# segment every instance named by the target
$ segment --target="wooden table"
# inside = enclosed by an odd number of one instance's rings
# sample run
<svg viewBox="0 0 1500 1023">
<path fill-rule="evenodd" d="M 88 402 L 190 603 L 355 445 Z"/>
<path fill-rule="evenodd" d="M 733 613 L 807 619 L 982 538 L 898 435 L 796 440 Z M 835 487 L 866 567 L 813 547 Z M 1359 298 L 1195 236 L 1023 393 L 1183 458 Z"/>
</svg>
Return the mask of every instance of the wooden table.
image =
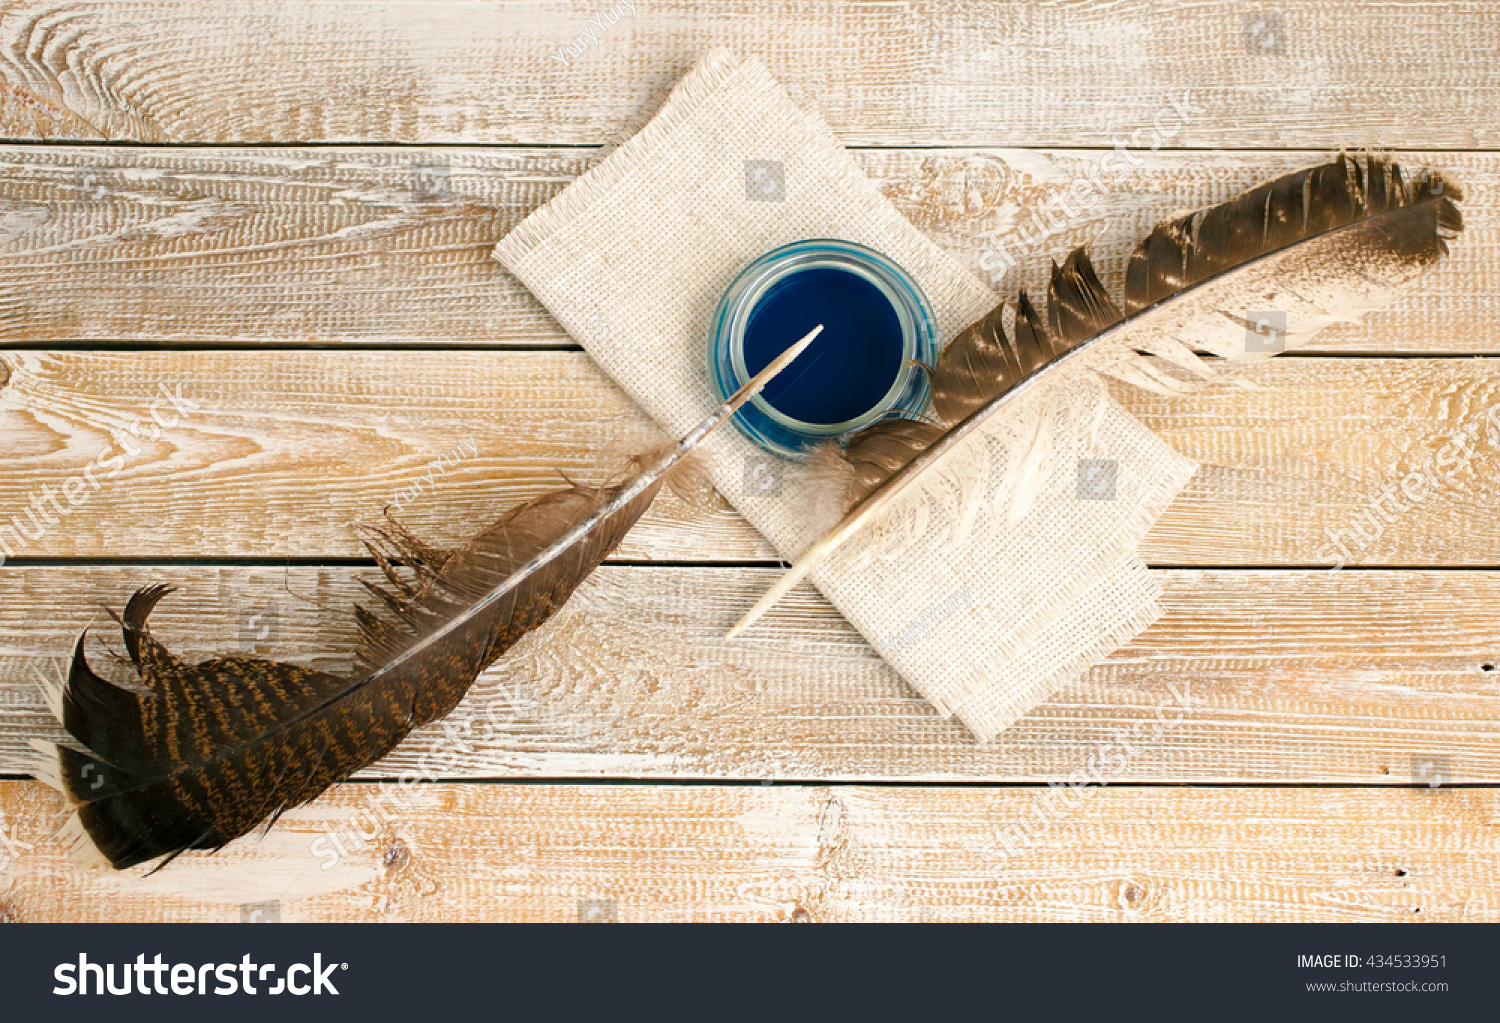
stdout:
<svg viewBox="0 0 1500 1023">
<path fill-rule="evenodd" d="M 0 376 L 0 523 L 79 473 L 167 389 L 196 403 L 0 572 L 0 920 L 1498 920 L 1500 912 L 1500 449 L 1483 438 L 1462 474 L 1384 527 L 1344 572 L 1327 572 L 1324 544 L 1380 493 L 1500 400 L 1500 17 L 1491 3 L 1127 2 L 924 4 L 576 4 L 19 0 L 0 15 Z M 1263 388 L 1172 401 L 1120 391 L 1143 421 L 1206 465 L 1144 547 L 1168 594 L 1162 622 L 985 746 L 916 697 L 816 593 L 803 589 L 742 644 L 718 638 L 777 572 L 767 545 L 725 505 L 702 515 L 667 497 L 557 619 L 484 676 L 448 725 L 426 729 L 365 775 L 216 857 L 188 856 L 154 876 L 79 873 L 54 838 L 61 798 L 19 775 L 27 741 L 58 736 L 29 680 L 88 626 L 118 648 L 102 609 L 152 581 L 179 585 L 153 618 L 159 635 L 189 658 L 237 649 L 346 669 L 357 580 L 373 575 L 353 528 L 392 501 L 423 536 L 454 540 L 567 475 L 587 481 L 643 417 L 488 253 L 497 239 L 589 165 L 599 144 L 632 132 L 699 55 L 720 42 L 757 57 L 827 122 L 906 215 L 964 263 L 1089 164 L 1178 99 L 1201 109 L 1112 196 L 1030 255 L 1004 286 L 1042 281 L 1047 260 L 1086 240 L 1116 294 L 1130 247 L 1156 220 L 1348 146 L 1382 145 L 1462 180 L 1468 226 L 1451 260 L 1363 325 L 1340 328 L 1254 375 Z M 1137 748 L 1118 783 L 1056 808 L 1039 842 L 1005 860 L 996 836 L 1170 697 L 1170 685 L 1202 702 L 1178 728 Z M 393 780 L 422 763 L 443 777 L 412 803 Z"/>
</svg>

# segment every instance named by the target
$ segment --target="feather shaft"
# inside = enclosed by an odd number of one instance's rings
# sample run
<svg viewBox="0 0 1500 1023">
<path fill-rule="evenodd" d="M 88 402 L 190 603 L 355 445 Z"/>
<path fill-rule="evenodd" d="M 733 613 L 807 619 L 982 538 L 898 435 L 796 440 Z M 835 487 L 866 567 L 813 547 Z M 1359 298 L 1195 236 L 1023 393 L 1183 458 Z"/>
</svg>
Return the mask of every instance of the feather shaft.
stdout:
<svg viewBox="0 0 1500 1023">
<path fill-rule="evenodd" d="M 825 328 L 820 324 L 782 353 L 680 440 L 673 449 L 636 475 L 611 499 L 471 607 L 469 611 L 415 643 L 400 655 L 369 674 L 360 684 L 373 683 L 393 673 L 412 659 L 458 630 L 464 623 L 503 600 L 527 579 L 569 550 L 607 519 L 621 511 L 664 477 L 667 472 L 801 354 Z"/>
</svg>

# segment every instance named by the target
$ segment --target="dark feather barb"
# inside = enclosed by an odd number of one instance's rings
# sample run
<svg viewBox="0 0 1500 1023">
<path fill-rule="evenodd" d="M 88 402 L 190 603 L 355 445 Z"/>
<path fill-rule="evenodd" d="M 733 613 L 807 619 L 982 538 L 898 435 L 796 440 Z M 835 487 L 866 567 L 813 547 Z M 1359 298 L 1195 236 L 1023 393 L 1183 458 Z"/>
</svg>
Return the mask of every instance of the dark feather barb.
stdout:
<svg viewBox="0 0 1500 1023">
<path fill-rule="evenodd" d="M 954 425 L 1061 354 L 1121 317 L 1103 288 L 1084 250 L 1073 251 L 1061 267 L 1053 264 L 1049 306 L 1050 325 L 1044 323 L 1024 290 L 1019 293 L 1014 312 L 1013 338 L 1003 327 L 1007 307 L 1003 303 L 959 333 L 943 350 L 932 374 L 933 410 L 942 424 Z M 944 427 L 915 429 L 905 420 L 883 420 L 857 433 L 845 444 L 846 458 L 854 468 L 857 497 L 870 492 L 942 435 Z"/>
<path fill-rule="evenodd" d="M 387 584 L 366 584 L 385 612 L 358 607 L 357 675 L 348 678 L 251 656 L 218 657 L 192 666 L 176 658 L 149 632 L 148 615 L 172 588 L 152 585 L 135 593 L 119 618 L 128 653 L 147 691 L 135 693 L 97 676 L 88 665 L 79 637 L 59 704 L 65 729 L 87 752 L 58 746 L 55 763 L 41 772 L 76 803 L 75 851 L 123 868 L 190 849 L 217 849 L 386 755 L 414 729 L 449 714 L 482 670 L 555 613 L 649 507 L 670 470 L 811 343 L 821 326 L 786 351 L 672 448 L 616 487 L 590 488 L 573 485 L 521 505 L 454 551 L 423 544 L 396 522 L 367 531 L 367 544 Z"/>
<path fill-rule="evenodd" d="M 934 437 L 913 437 L 891 423 L 878 423 L 851 439 L 845 452 L 856 452 L 880 439 L 887 456 L 876 471 L 857 472 L 848 514 L 794 564 L 728 634 L 735 637 L 954 446 L 1045 377 L 1086 355 L 1088 368 L 1139 387 L 1168 394 L 1188 391 L 1220 377 L 1219 364 L 1202 360 L 1199 350 L 1230 363 L 1260 357 L 1246 348 L 1246 309 L 1278 309 L 1288 314 L 1284 348 L 1296 347 L 1332 323 L 1354 319 L 1385 303 L 1396 286 L 1414 277 L 1448 252 L 1446 241 L 1462 229 L 1459 188 L 1431 171 L 1411 183 L 1398 165 L 1374 154 L 1361 159 L 1342 153 L 1334 161 L 1269 181 L 1220 205 L 1161 223 L 1131 256 L 1123 312 L 1102 287 L 1083 249 L 1075 250 L 1051 275 L 1046 332 L 1023 292 L 1017 303 L 1016 340 L 1006 338 L 999 307 L 960 333 L 941 355 L 932 379 L 935 407 L 949 427 Z"/>
</svg>

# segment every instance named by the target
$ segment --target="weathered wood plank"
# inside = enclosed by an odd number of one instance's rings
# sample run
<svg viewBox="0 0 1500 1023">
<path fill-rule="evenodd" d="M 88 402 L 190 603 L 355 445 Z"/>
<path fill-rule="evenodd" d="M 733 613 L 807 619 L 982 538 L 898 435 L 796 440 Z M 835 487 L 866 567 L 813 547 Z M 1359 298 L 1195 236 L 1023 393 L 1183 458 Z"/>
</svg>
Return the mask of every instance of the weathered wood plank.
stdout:
<svg viewBox="0 0 1500 1023">
<path fill-rule="evenodd" d="M 424 536 L 457 539 L 468 535 L 506 508 L 560 485 L 559 473 L 591 483 L 620 468 L 647 428 L 645 419 L 581 352 L 296 351 L 0 352 L 0 509 L 0 554 L 61 557 L 186 556 L 327 557 L 363 555 L 353 523 L 375 519 L 387 503 Z M 1206 465 L 1146 540 L 1146 559 L 1165 565 L 1332 565 L 1331 535 L 1342 531 L 1351 565 L 1486 566 L 1500 564 L 1500 445 L 1500 422 L 1485 417 L 1500 400 L 1500 359 L 1282 359 L 1247 375 L 1261 391 L 1225 390 L 1186 399 L 1161 399 L 1119 387 L 1118 394 L 1148 425 Z M 740 561 L 773 557 L 766 543 L 723 503 L 703 513 L 667 493 L 620 549 L 622 560 Z M 1471 432 L 1475 452 L 1400 513 L 1379 494 L 1414 470 L 1434 470 L 1455 429 Z M 134 416 L 142 436 L 114 479 L 100 461 L 129 452 L 110 431 L 127 429 Z M 162 399 L 162 387 L 204 406 L 181 417 Z M 73 479 L 78 504 L 47 504 Z M 162 431 L 150 420 L 153 400 L 163 422 L 178 424 Z"/>
<path fill-rule="evenodd" d="M 1483 147 L 1499 139 L 1492 114 L 1500 95 L 1500 20 L 1486 2 L 1334 4 L 1281 0 L 1271 12 L 1225 1 L 840 4 L 828 3 L 636 3 L 306 2 L 233 0 L 135 0 L 115 3 L 32 0 L 8 4 L 0 31 L 0 130 L 10 137 L 226 143 L 320 141 L 591 144 L 655 107 L 674 82 L 709 48 L 723 44 L 762 58 L 798 101 L 818 110 L 848 144 L 1105 145 L 1135 129 L 1173 131 L 1172 99 L 1187 96 L 1192 111 L 1168 144 L 1199 147 L 1382 145 Z"/>
<path fill-rule="evenodd" d="M 0 399 L 0 433 L 6 456 L 0 475 L 0 539 L 20 555 L 124 556 L 167 551 L 179 556 L 253 552 L 258 556 L 364 555 L 355 524 L 378 520 L 384 507 L 432 537 L 459 540 L 521 501 L 564 485 L 563 476 L 594 483 L 624 469 L 628 457 L 654 436 L 647 420 L 583 353 L 190 352 L 187 353 L 0 353 L 11 374 Z M 771 555 L 766 543 L 721 502 L 718 511 L 698 515 L 668 492 L 618 556 L 724 560 Z M 66 520 L 44 503 L 33 520 L 28 503 L 114 456 L 125 459 L 117 477 L 97 467 L 88 478 Z M 162 389 L 203 406 L 180 416 L 162 397 Z M 113 436 L 138 422 L 139 438 Z M 163 431 L 151 417 L 153 400 L 161 422 L 176 424 Z"/>
<path fill-rule="evenodd" d="M 488 255 L 495 242 L 586 168 L 593 153 L 549 150 L 400 149 L 192 150 L 47 146 L 0 148 L 0 343 L 35 345 L 58 340 L 106 340 L 157 344 L 304 343 L 552 345 L 572 343 L 542 307 Z M 1016 271 L 999 283 L 1007 294 L 1021 284 L 1043 293 L 1049 262 L 1088 242 L 1107 287 L 1120 294 L 1127 255 L 1155 222 L 1179 209 L 1217 202 L 1264 178 L 1320 159 L 1315 153 L 1141 153 L 1139 167 L 1117 158 L 1100 176 L 1113 190 L 1086 209 L 1068 189 L 1105 155 L 1097 151 L 859 151 L 856 156 L 906 216 L 967 266 L 1005 267 L 1004 252 L 1016 257 Z M 1410 163 L 1439 166 L 1465 183 L 1467 229 L 1450 260 L 1364 324 L 1334 328 L 1315 347 L 1340 352 L 1493 353 L 1500 350 L 1494 327 L 1500 312 L 1500 154 L 1443 152 L 1402 156 Z M 1020 240 L 1041 235 L 1040 209 L 1059 228 L 1030 246 Z"/>
<path fill-rule="evenodd" d="M 726 645 L 721 635 L 772 579 L 768 570 L 605 567 L 586 584 L 560 616 L 488 672 L 446 724 L 425 728 L 372 771 L 379 778 L 420 770 L 442 777 L 626 777 L 767 780 L 1039 781 L 1066 777 L 1132 744 L 1119 778 L 1151 782 L 1238 781 L 1410 785 L 1424 762 L 1437 763 L 1452 783 L 1500 782 L 1500 580 L 1494 572 L 1163 572 L 1166 614 L 1158 624 L 989 744 L 980 745 L 957 723 L 943 720 L 884 664 L 835 611 L 809 590 L 800 590 L 747 639 Z M 159 636 L 190 661 L 240 649 L 346 671 L 354 637 L 346 609 L 359 595 L 351 568 L 37 567 L 0 571 L 0 772 L 23 770 L 26 741 L 58 735 L 29 679 L 67 652 L 82 627 L 119 650 L 116 631 L 100 608 L 121 606 L 134 587 L 168 579 L 181 587 L 152 618 Z M 105 652 L 97 651 L 95 668 L 117 670 Z M 1177 724 L 1157 734 L 1157 712 Z"/>
<path fill-rule="evenodd" d="M 0 817 L 21 847 L 0 882 L 0 910 L 21 921 L 235 921 L 269 901 L 282 921 L 573 921 L 590 916 L 630 921 L 1500 921 L 1500 794 L 1492 790 L 1096 789 L 1085 804 L 1052 811 L 1060 819 L 1031 847 L 1002 860 L 999 837 L 1007 825 L 1030 816 L 1046 789 L 823 787 L 533 786 L 426 785 L 421 800 L 406 799 L 398 786 L 347 785 L 282 819 L 264 840 L 244 840 L 213 857 L 189 853 L 155 875 L 84 873 L 73 868 L 49 832 L 64 813 L 61 797 L 30 782 L 0 782 Z M 338 836 L 348 852 L 340 859 L 329 836 Z M 372 837 L 355 848 L 354 832 Z"/>
</svg>

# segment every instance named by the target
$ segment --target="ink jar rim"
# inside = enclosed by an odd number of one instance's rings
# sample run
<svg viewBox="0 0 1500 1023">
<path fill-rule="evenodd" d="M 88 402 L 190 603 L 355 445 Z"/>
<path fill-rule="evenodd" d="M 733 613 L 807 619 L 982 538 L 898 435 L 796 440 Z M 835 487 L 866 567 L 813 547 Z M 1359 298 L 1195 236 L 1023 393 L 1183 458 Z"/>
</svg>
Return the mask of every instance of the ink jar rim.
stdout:
<svg viewBox="0 0 1500 1023">
<path fill-rule="evenodd" d="M 890 414 L 918 414 L 926 408 L 931 393 L 927 373 L 920 367 L 934 365 L 938 348 L 935 318 L 924 292 L 905 270 L 882 253 L 857 243 L 838 239 L 820 238 L 794 242 L 769 251 L 748 264 L 725 290 L 716 310 L 708 353 L 709 372 L 721 401 L 731 395 L 750 377 L 744 359 L 744 337 L 752 311 L 771 288 L 796 272 L 817 268 L 833 268 L 852 273 L 871 284 L 890 303 L 902 330 L 902 363 L 886 394 L 860 416 L 835 424 L 811 423 L 793 419 L 771 406 L 761 395 L 754 396 L 733 419 L 737 428 L 759 446 L 786 459 L 803 460 L 808 447 L 817 442 L 843 436 Z"/>
</svg>

